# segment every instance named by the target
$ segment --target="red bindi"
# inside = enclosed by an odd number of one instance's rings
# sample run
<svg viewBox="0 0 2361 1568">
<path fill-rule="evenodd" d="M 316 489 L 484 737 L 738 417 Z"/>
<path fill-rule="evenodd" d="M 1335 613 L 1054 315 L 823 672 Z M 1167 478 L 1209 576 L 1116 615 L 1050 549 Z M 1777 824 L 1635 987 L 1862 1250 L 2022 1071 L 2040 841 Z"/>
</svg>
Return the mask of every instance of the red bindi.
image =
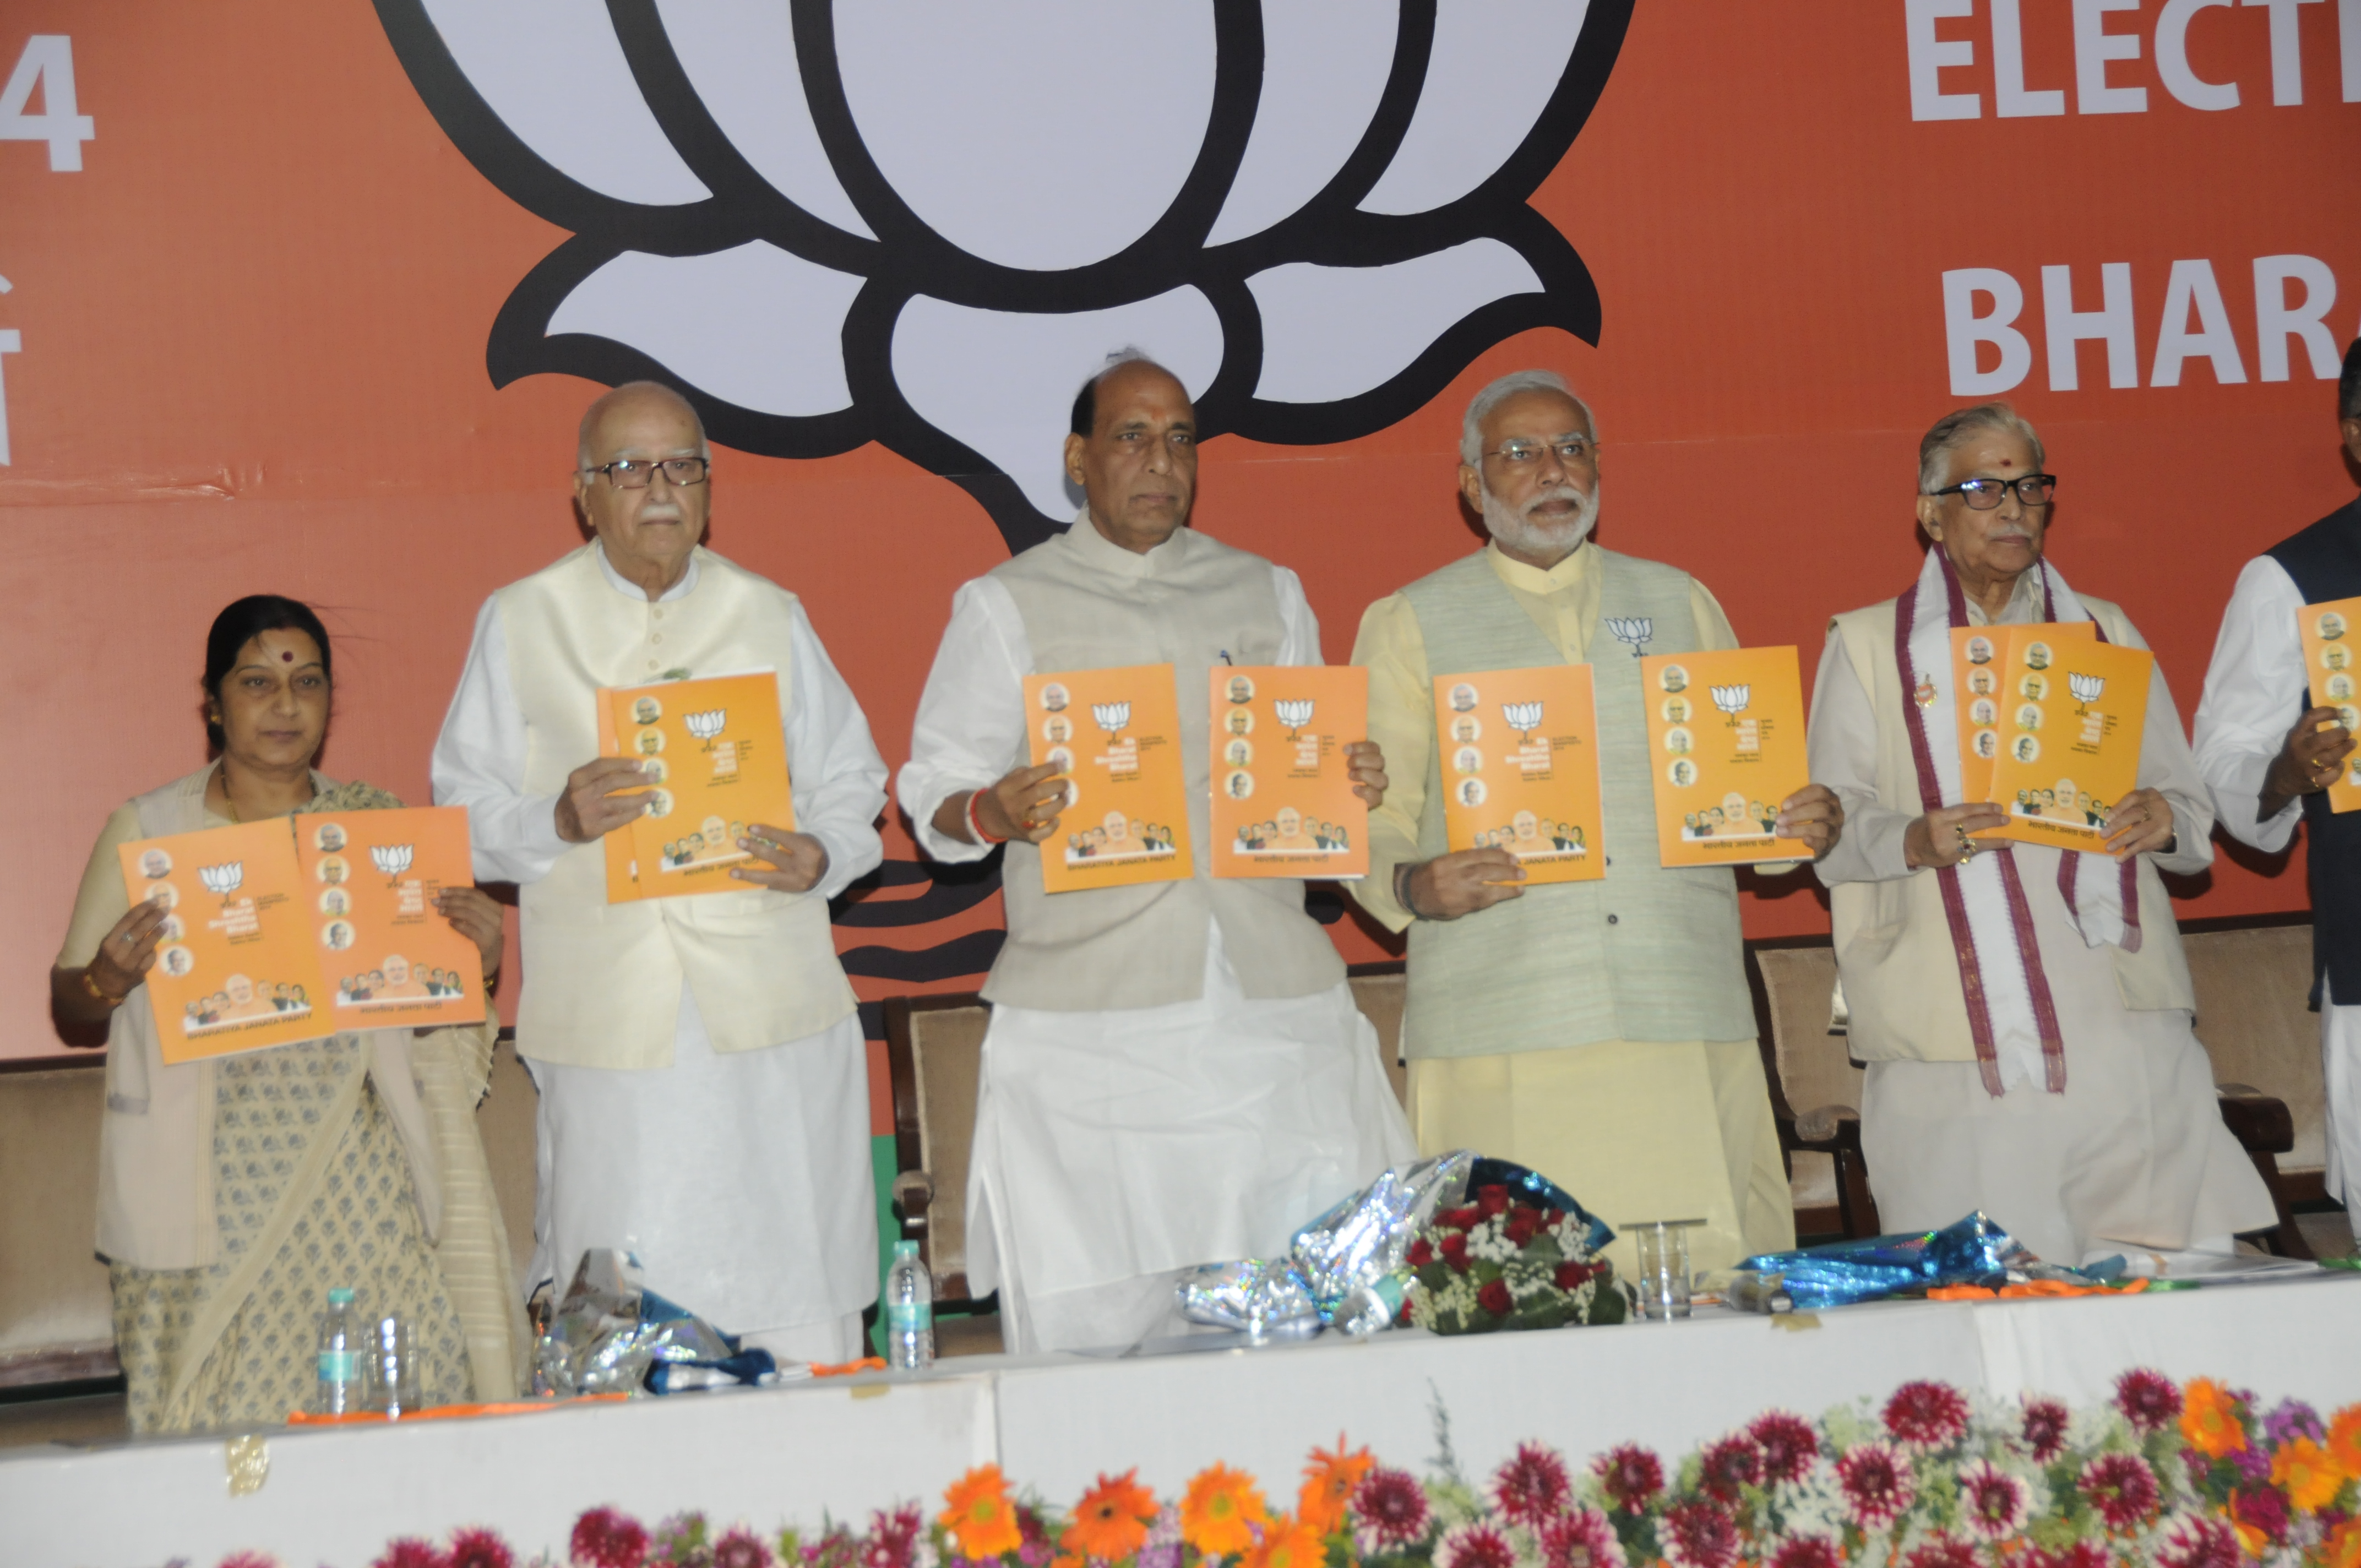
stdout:
<svg viewBox="0 0 2361 1568">
<path fill-rule="evenodd" d="M 281 657 L 283 662 L 292 662 L 292 655 L 291 652 L 282 652 Z"/>
</svg>

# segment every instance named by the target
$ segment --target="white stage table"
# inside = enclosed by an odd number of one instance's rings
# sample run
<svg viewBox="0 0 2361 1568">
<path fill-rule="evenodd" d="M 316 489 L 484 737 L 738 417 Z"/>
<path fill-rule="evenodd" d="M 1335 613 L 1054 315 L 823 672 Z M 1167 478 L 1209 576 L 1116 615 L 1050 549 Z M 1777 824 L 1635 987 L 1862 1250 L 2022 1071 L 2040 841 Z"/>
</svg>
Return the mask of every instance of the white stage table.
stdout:
<svg viewBox="0 0 2361 1568">
<path fill-rule="evenodd" d="M 1819 1315 L 1817 1328 L 1719 1312 L 1684 1323 L 1443 1339 L 1422 1334 L 1135 1357 L 986 1357 L 948 1363 L 922 1378 L 873 1377 L 472 1420 L 269 1432 L 268 1482 L 247 1497 L 229 1496 L 222 1437 L 28 1450 L 0 1459 L 0 1557 L 12 1568 L 154 1568 L 177 1556 L 206 1568 L 234 1549 L 260 1549 L 291 1564 L 363 1568 L 399 1533 L 439 1538 L 461 1524 L 494 1526 L 526 1557 L 546 1548 L 562 1558 L 571 1521 L 584 1508 L 611 1504 L 649 1523 L 687 1508 L 763 1530 L 849 1519 L 903 1498 L 938 1509 L 942 1487 L 972 1464 L 997 1461 L 1015 1486 L 1063 1507 L 1101 1474 L 1138 1466 L 1142 1481 L 1167 1497 L 1215 1459 L 1256 1473 L 1276 1505 L 1291 1497 L 1307 1450 L 1345 1434 L 1391 1464 L 1422 1472 L 1436 1451 L 1432 1411 L 1440 1399 L 1466 1473 L 1484 1475 L 1521 1441 L 1540 1439 L 1579 1461 L 1625 1441 L 1651 1445 L 1671 1461 L 1771 1407 L 1811 1414 L 1926 1377 L 2005 1400 L 2036 1390 L 2081 1404 L 2105 1399 L 2123 1369 L 2150 1365 L 2180 1381 L 2202 1375 L 2327 1409 L 2361 1399 L 2361 1277 L 2336 1275 L 2125 1298 L 1868 1306 Z"/>
</svg>

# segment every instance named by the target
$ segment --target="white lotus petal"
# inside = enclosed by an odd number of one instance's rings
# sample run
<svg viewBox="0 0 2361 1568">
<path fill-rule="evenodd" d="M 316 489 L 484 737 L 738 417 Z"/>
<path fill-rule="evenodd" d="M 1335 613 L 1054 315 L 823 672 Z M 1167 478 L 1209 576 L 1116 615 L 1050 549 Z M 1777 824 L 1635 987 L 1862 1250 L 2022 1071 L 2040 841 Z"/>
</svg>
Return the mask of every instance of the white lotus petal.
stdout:
<svg viewBox="0 0 2361 1568">
<path fill-rule="evenodd" d="M 918 295 L 907 302 L 895 326 L 891 356 L 894 379 L 912 409 L 928 422 L 961 442 L 1015 480 L 1036 507 L 1050 517 L 1069 517 L 1079 501 L 1063 477 L 1062 450 L 1076 391 L 1111 352 L 1137 346 L 1178 376 L 1192 398 L 1200 397 L 1219 371 L 1224 345 L 1218 314 L 1195 288 L 1185 287 L 1143 301 L 1106 310 L 1054 315 L 983 311 Z"/>
<path fill-rule="evenodd" d="M 506 126 L 544 159 L 582 185 L 620 200 L 658 205 L 690 203 L 711 194 L 673 148 L 641 96 L 602 0 L 422 0 L 424 9 L 468 81 Z"/>
<path fill-rule="evenodd" d="M 1252 131 L 1232 189 L 1208 236 L 1207 244 L 1219 244 L 1257 234 L 1294 213 L 1334 177 L 1367 129 L 1392 67 L 1399 24 L 1398 6 L 1367 5 L 1339 6 L 1332 0 L 1263 0 L 1265 47 L 1263 82 Z"/>
<path fill-rule="evenodd" d="M 1168 210 L 1197 158 L 1211 109 L 1216 47 L 1210 0 L 1155 8 L 1107 6 L 1102 0 L 1038 0 L 1020 7 L 921 0 L 894 5 L 840 3 L 835 7 L 837 53 L 851 113 L 874 163 L 915 214 L 946 240 L 987 261 L 1047 271 L 1091 264 L 1126 248 Z M 1152 104 L 1152 114 L 1134 118 L 1131 109 Z"/>
<path fill-rule="evenodd" d="M 1367 212 L 1393 214 L 1426 212 L 1465 195 L 1498 170 L 1522 142 L 1559 83 L 1586 19 L 1588 0 L 1439 0 L 1433 50 L 1419 104 L 1395 159 L 1359 205 Z"/>
<path fill-rule="evenodd" d="M 851 234 L 873 238 L 829 161 L 811 117 L 798 69 L 790 7 L 785 0 L 757 4 L 725 4 L 719 0 L 658 0 L 658 11 L 675 54 L 705 107 L 741 156 L 777 191 L 813 215 Z"/>
<path fill-rule="evenodd" d="M 583 280 L 552 314 L 548 332 L 593 334 L 640 350 L 692 386 L 749 411 L 787 416 L 824 415 L 851 404 L 840 337 L 843 321 L 864 280 L 826 269 L 757 240 L 720 253 L 682 258 L 624 251 Z"/>
<path fill-rule="evenodd" d="M 1524 258 L 1502 241 L 1483 238 L 1401 262 L 1365 269 L 1286 264 L 1249 277 L 1247 286 L 1258 304 L 1263 325 L 1264 355 L 1256 396 L 1274 402 L 1317 403 L 1350 399 L 1378 387 L 1405 368 L 1450 327 L 1488 302 L 1511 295 L 1543 291 L 1543 283 Z"/>
</svg>

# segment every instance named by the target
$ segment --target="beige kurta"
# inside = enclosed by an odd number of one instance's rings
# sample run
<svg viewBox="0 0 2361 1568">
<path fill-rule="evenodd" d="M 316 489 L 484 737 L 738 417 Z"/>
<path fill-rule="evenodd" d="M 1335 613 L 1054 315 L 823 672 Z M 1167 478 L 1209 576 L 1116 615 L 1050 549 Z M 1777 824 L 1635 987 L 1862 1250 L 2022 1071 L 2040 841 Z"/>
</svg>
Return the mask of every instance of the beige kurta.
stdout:
<svg viewBox="0 0 2361 1568">
<path fill-rule="evenodd" d="M 1793 1205 L 1756 1042 L 1604 1040 L 1565 1049 L 1411 1061 L 1410 1110 L 1422 1154 L 1467 1146 L 1541 1170 L 1614 1225 L 1653 1220 L 1703 1219 L 1689 1239 L 1697 1268 L 1721 1266 L 1756 1252 L 1784 1249 L 1794 1244 Z M 1371 874 L 1351 887 L 1356 899 L 1392 930 L 1405 929 L 1412 918 L 1391 894 L 1394 866 L 1419 860 L 1418 831 L 1434 737 L 1431 670 L 1414 612 L 1398 594 L 1372 605 L 1364 617 L 1352 661 L 1370 670 L 1369 732 L 1387 758 L 1388 795 L 1370 821 Z M 1587 544 L 1548 571 L 1518 563 L 1488 545 L 1486 557 L 1517 602 L 1568 663 L 1585 663 L 1599 626 L 1601 594 L 1595 549 Z M 1691 593 L 1698 649 L 1734 649 L 1740 643 L 1719 603 L 1700 583 Z M 1610 1248 L 1620 1266 L 1632 1266 L 1627 1241 Z"/>
<path fill-rule="evenodd" d="M 410 1152 L 371 1083 L 371 1035 L 350 1033 L 215 1059 L 209 1167 L 213 1196 L 213 1262 L 198 1268 L 159 1268 L 110 1259 L 117 1353 L 126 1376 L 131 1430 L 145 1434 L 276 1422 L 305 1406 L 316 1382 L 315 1336 L 327 1289 L 349 1286 L 364 1316 L 401 1315 L 411 1325 L 420 1357 L 423 1399 L 433 1405 L 513 1396 L 526 1343 L 504 1236 L 472 1115 L 489 1074 L 492 1027 L 440 1029 L 407 1042 L 440 1190 L 441 1233 L 430 1240 L 415 1194 Z M 129 906 L 115 850 L 141 836 L 137 810 L 127 805 L 110 817 L 88 863 L 58 965 L 82 968 Z M 394 804 L 384 793 L 349 784 L 322 796 L 341 809 Z M 207 812 L 203 827 L 230 825 Z M 146 1007 L 142 991 L 126 1007 Z"/>
</svg>

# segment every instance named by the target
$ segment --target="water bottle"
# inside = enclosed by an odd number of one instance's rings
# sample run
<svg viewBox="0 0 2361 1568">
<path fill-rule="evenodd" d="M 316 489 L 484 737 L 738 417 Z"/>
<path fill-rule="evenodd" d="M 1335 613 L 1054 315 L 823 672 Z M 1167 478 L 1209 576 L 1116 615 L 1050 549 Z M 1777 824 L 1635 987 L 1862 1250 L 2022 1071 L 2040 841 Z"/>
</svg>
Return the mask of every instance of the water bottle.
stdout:
<svg viewBox="0 0 2361 1568">
<path fill-rule="evenodd" d="M 884 1288 L 884 1307 L 888 1335 L 887 1359 L 893 1369 L 906 1371 L 930 1366 L 936 1355 L 932 1321 L 932 1290 L 930 1274 L 919 1255 L 916 1241 L 896 1241 Z"/>
<path fill-rule="evenodd" d="M 354 1308 L 355 1291 L 347 1287 L 329 1289 L 318 1343 L 317 1382 L 312 1404 L 313 1413 L 339 1416 L 357 1412 L 363 1407 L 367 1332 Z"/>
</svg>

